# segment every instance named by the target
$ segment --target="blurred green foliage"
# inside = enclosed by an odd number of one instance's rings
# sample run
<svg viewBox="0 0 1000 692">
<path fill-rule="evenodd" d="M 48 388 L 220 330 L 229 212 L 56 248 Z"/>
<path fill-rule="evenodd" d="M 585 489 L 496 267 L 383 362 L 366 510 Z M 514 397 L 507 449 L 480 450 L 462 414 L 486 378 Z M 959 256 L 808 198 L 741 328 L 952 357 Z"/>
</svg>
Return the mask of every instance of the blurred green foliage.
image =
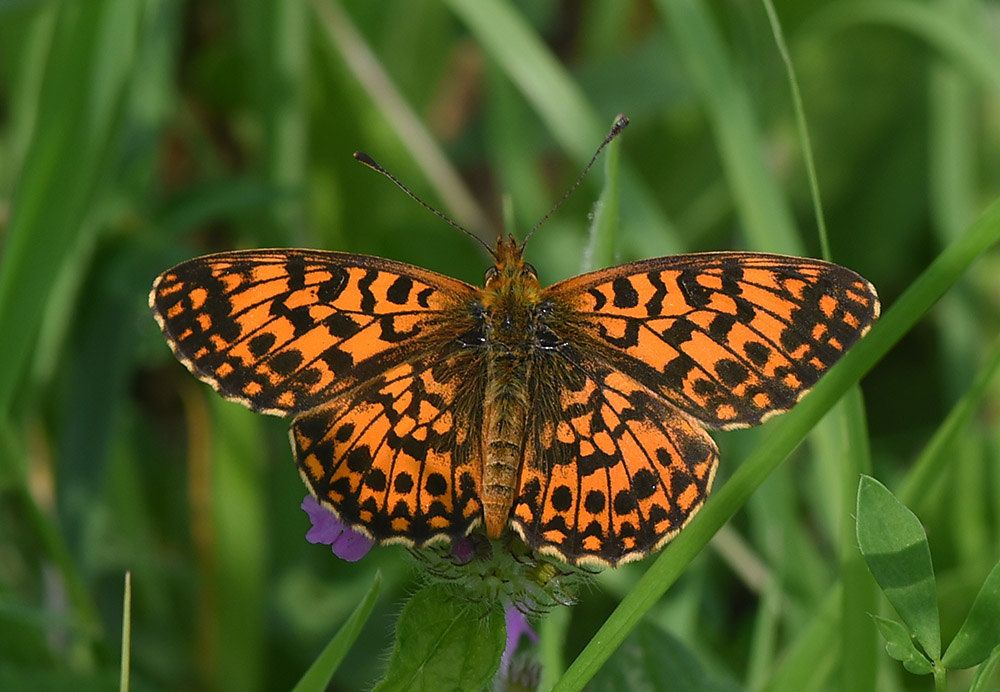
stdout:
<svg viewBox="0 0 1000 692">
<path fill-rule="evenodd" d="M 369 688 L 385 668 L 395 618 L 419 577 L 402 547 L 378 549 L 354 565 L 304 541 L 307 523 L 283 423 L 220 401 L 173 359 L 145 305 L 152 278 L 177 262 L 205 252 L 243 247 L 306 246 L 383 255 L 478 283 L 488 262 L 481 249 L 351 159 L 354 149 L 365 149 L 424 198 L 489 240 L 501 226 L 504 195 L 510 195 L 518 232 L 527 232 L 571 183 L 619 111 L 632 118 L 619 149 L 617 260 L 696 250 L 751 249 L 819 255 L 820 247 L 788 82 L 763 5 L 757 2 L 484 0 L 337 2 L 330 0 L 21 0 L 0 4 L 0 690 L 110 689 L 118 679 L 123 573 L 134 574 L 131 676 L 134 690 L 289 690 L 368 591 L 377 569 L 385 576 L 376 609 L 330 689 Z M 699 659 L 707 677 L 752 689 L 924 689 L 885 655 L 867 612 L 882 607 L 853 547 L 850 508 L 864 461 L 888 487 L 921 490 L 905 500 L 926 527 L 935 566 L 945 642 L 950 640 L 1000 553 L 1000 434 L 997 385 L 984 382 L 973 409 L 945 439 L 934 434 L 969 389 L 1000 326 L 1000 262 L 988 252 L 862 383 L 864 393 L 779 468 L 646 617 Z M 800 84 L 834 260 L 869 278 L 888 306 L 1000 194 L 1000 7 L 970 0 L 781 1 L 776 6 Z M 647 568 L 645 562 L 602 574 L 578 604 L 541 625 L 542 686 L 551 684 Z M 592 203 L 603 186 L 601 166 L 533 238 L 527 256 L 548 283 L 581 271 Z M 723 482 L 771 428 L 719 434 Z M 917 459 L 931 458 L 917 485 L 908 472 Z"/>
</svg>

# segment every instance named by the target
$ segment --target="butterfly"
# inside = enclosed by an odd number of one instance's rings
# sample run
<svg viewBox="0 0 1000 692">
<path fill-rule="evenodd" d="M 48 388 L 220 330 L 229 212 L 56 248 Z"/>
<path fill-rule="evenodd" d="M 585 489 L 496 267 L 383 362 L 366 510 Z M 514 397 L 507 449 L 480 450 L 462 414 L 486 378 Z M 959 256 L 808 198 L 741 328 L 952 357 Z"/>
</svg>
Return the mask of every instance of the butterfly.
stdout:
<svg viewBox="0 0 1000 692">
<path fill-rule="evenodd" d="M 705 428 L 730 429 L 756 425 L 789 408 L 869 329 L 880 313 L 874 286 L 849 269 L 820 260 L 750 252 L 683 254 L 639 261 L 576 276 L 543 288 L 533 267 L 523 259 L 524 245 L 509 237 L 497 240 L 482 288 L 401 262 L 364 255 L 300 249 L 234 251 L 194 258 L 157 277 L 148 302 L 174 354 L 192 373 L 225 397 L 261 413 L 291 417 L 291 444 L 301 477 L 320 503 L 376 542 L 419 546 L 465 536 L 481 525 L 492 539 L 511 529 L 532 549 L 576 565 L 614 566 L 644 557 L 672 539 L 704 504 L 718 463 L 717 447 Z"/>
</svg>

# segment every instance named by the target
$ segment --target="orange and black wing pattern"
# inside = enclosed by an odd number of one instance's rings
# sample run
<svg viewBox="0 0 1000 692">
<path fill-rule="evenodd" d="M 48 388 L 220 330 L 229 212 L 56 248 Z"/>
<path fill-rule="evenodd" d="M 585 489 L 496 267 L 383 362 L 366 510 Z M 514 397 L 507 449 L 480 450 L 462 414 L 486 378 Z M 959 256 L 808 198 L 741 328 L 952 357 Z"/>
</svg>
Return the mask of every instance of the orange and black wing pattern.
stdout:
<svg viewBox="0 0 1000 692">
<path fill-rule="evenodd" d="M 654 389 L 569 343 L 549 358 L 544 371 L 532 383 L 534 410 L 522 468 L 520 485 L 511 520 L 515 529 L 531 547 L 574 564 L 612 566 L 644 557 L 673 538 L 702 505 L 710 489 L 719 458 L 715 442 L 695 420 L 669 403 Z"/>
<path fill-rule="evenodd" d="M 378 542 L 420 545 L 463 536 L 482 521 L 480 439 L 482 420 L 483 383 L 478 355 L 452 346 L 443 352 L 428 353 L 390 368 L 384 373 L 325 405 L 301 415 L 293 421 L 290 436 L 301 475 L 316 497 L 335 510 L 340 518 Z"/>
<path fill-rule="evenodd" d="M 702 426 L 733 428 L 755 425 L 789 408 L 869 329 L 880 311 L 873 286 L 849 269 L 818 260 L 754 253 L 704 253 L 640 261 L 571 278 L 543 290 L 551 342 L 560 344 L 537 368 L 532 387 L 533 417 L 511 524 L 535 548 L 576 564 L 615 565 L 638 559 L 663 546 L 695 515 L 709 493 L 717 463 L 717 447 Z"/>
<path fill-rule="evenodd" d="M 701 507 L 712 483 L 719 454 L 703 426 L 731 428 L 755 425 L 790 407 L 868 330 L 880 311 L 874 287 L 854 272 L 823 261 L 753 253 L 705 253 L 640 261 L 575 277 L 534 293 L 530 283 L 512 283 L 506 300 L 484 300 L 487 291 L 413 266 L 367 256 L 304 250 L 262 250 L 225 253 L 193 259 L 165 272 L 155 281 L 149 304 L 177 358 L 222 395 L 263 413 L 295 416 L 290 435 L 300 472 L 317 499 L 352 527 L 379 541 L 419 545 L 465 535 L 482 521 L 484 484 L 499 482 L 484 477 L 484 401 L 503 387 L 503 401 L 524 401 L 527 420 L 509 523 L 532 548 L 575 564 L 616 565 L 645 556 L 671 539 Z M 526 358 L 527 382 L 488 381 L 492 359 Z M 520 247 L 498 243 L 497 270 L 523 267 Z M 490 324 L 503 328 L 533 314 L 513 343 L 491 337 Z"/>
<path fill-rule="evenodd" d="M 370 256 L 292 249 L 227 252 L 195 258 L 162 273 L 155 282 L 148 302 L 176 357 L 196 376 L 225 396 L 263 414 L 286 415 L 307 411 L 383 373 L 388 367 L 451 339 L 469 320 L 465 304 L 478 290 L 465 283 L 414 266 Z"/>
<path fill-rule="evenodd" d="M 546 289 L 546 296 L 557 310 L 567 338 L 583 349 L 594 350 L 610 365 L 659 393 L 664 399 L 710 427 L 729 429 L 759 424 L 772 415 L 789 409 L 871 326 L 880 313 L 875 287 L 851 270 L 820 260 L 759 253 L 723 252 L 671 256 L 640 261 L 571 278 Z"/>
<path fill-rule="evenodd" d="M 175 355 L 194 374 L 227 398 L 264 413 L 296 416 L 290 433 L 300 471 L 316 498 L 348 524 L 380 542 L 421 543 L 466 534 L 481 517 L 476 474 L 469 467 L 478 447 L 476 390 L 482 368 L 461 345 L 461 334 L 475 325 L 466 305 L 478 290 L 465 283 L 412 266 L 368 256 L 293 249 L 226 252 L 193 259 L 163 273 L 154 283 L 149 304 Z"/>
</svg>

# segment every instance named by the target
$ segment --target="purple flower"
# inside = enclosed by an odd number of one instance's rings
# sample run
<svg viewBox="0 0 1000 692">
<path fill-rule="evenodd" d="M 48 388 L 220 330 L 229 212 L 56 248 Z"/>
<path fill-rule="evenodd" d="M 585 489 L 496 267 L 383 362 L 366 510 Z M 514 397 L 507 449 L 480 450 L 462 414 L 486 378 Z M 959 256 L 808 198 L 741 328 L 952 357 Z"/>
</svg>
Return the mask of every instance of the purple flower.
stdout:
<svg viewBox="0 0 1000 692">
<path fill-rule="evenodd" d="M 355 562 L 361 559 L 373 546 L 372 540 L 367 536 L 348 527 L 334 514 L 319 504 L 313 496 L 309 495 L 304 498 L 301 507 L 309 516 L 312 526 L 306 535 L 307 542 L 329 544 L 335 555 L 348 562 Z"/>
<path fill-rule="evenodd" d="M 514 604 L 508 604 L 505 608 L 506 642 L 498 674 L 503 680 L 509 677 L 511 661 L 522 636 L 527 636 L 532 643 L 538 643 L 538 636 L 530 626 L 526 616 Z"/>
</svg>

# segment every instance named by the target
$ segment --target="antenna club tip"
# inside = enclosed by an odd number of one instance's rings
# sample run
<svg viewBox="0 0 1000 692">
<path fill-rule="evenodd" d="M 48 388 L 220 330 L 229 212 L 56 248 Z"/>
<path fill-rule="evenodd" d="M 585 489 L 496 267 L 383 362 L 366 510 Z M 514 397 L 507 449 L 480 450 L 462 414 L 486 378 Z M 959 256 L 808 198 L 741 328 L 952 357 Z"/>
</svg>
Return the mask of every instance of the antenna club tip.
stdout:
<svg viewBox="0 0 1000 692">
<path fill-rule="evenodd" d="M 360 151 L 355 151 L 353 154 L 353 158 L 361 163 L 370 167 L 377 167 L 377 163 L 370 156 L 364 152 Z"/>
<path fill-rule="evenodd" d="M 616 117 L 614 124 L 611 131 L 612 135 L 614 136 L 618 134 L 622 131 L 629 125 L 630 121 L 626 115 L 619 113 Z"/>
</svg>

